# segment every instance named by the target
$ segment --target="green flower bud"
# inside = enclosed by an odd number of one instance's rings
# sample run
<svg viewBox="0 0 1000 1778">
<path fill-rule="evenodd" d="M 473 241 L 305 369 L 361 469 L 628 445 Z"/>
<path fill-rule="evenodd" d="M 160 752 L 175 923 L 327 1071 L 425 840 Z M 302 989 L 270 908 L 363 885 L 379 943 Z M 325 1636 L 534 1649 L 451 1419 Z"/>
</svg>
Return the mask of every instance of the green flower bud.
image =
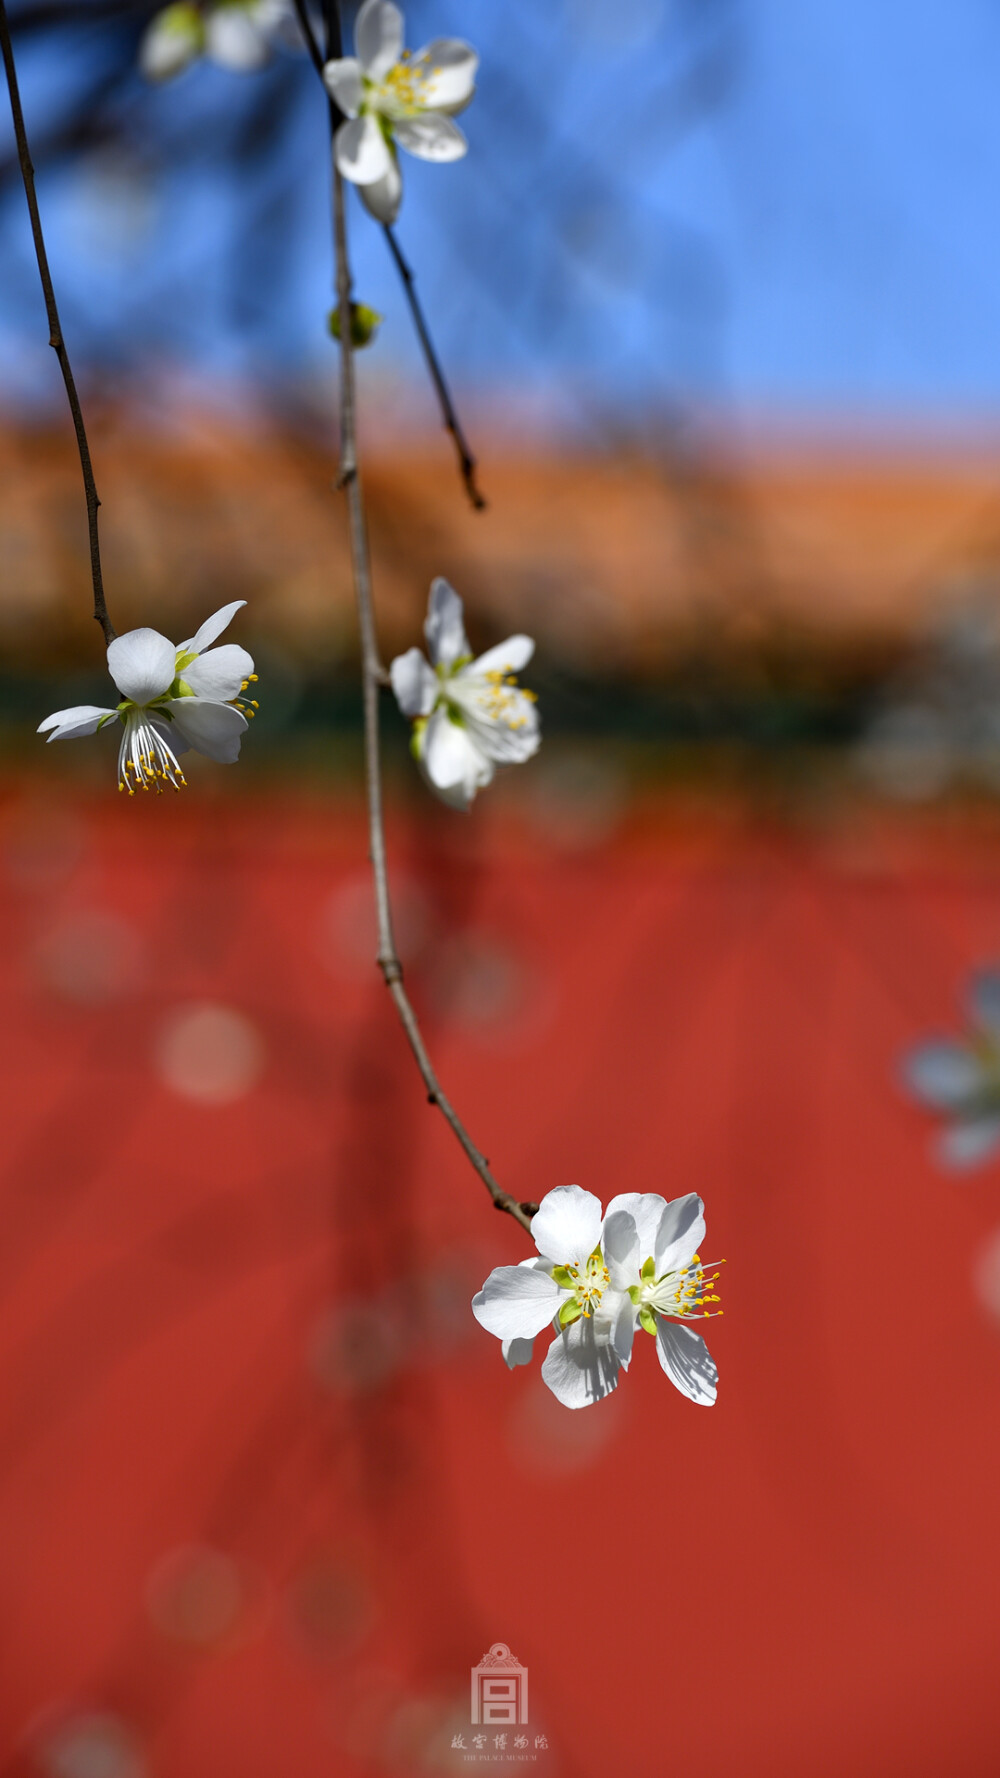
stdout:
<svg viewBox="0 0 1000 1778">
<path fill-rule="evenodd" d="M 203 48 L 205 39 L 205 28 L 203 18 L 197 6 L 189 0 L 175 0 L 175 3 L 168 6 L 156 16 L 156 22 L 162 31 L 169 34 L 190 38 L 199 50 Z"/>
<path fill-rule="evenodd" d="M 204 52 L 206 41 L 206 31 L 203 17 L 198 7 L 187 0 L 178 0 L 154 16 L 142 37 L 139 52 L 139 67 L 144 76 L 154 82 L 166 81 L 179 74 Z"/>
<path fill-rule="evenodd" d="M 368 305 L 351 302 L 351 343 L 356 348 L 363 348 L 372 341 L 384 317 Z M 328 328 L 332 336 L 339 341 L 341 336 L 339 307 L 335 307 L 330 312 L 328 318 Z"/>
</svg>

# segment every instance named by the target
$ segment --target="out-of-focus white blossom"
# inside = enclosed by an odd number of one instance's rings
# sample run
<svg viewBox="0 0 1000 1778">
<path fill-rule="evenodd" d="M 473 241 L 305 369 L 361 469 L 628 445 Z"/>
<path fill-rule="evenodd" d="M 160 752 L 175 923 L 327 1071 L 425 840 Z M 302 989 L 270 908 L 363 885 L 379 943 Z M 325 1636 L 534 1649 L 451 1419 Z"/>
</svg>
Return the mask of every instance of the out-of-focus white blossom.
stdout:
<svg viewBox="0 0 1000 1778">
<path fill-rule="evenodd" d="M 1000 1145 L 1000 969 L 977 970 L 970 982 L 967 999 L 972 1029 L 962 1037 L 930 1039 L 912 1048 L 903 1058 L 902 1077 L 912 1096 L 945 1118 L 934 1143 L 938 1158 L 950 1169 L 965 1170 L 985 1161 Z"/>
<path fill-rule="evenodd" d="M 996 585 L 988 583 L 962 586 L 949 598 L 950 607 L 921 642 L 886 681 L 854 753 L 859 768 L 880 793 L 902 802 L 919 804 L 956 791 L 972 790 L 995 797 L 1000 789 L 1000 629 Z"/>
<path fill-rule="evenodd" d="M 335 160 L 341 174 L 359 187 L 364 204 L 378 220 L 391 224 L 398 213 L 403 188 L 396 149 L 400 146 L 418 158 L 438 162 L 455 161 L 467 152 L 466 138 L 452 119 L 471 102 L 479 58 L 466 42 L 439 38 L 414 55 L 403 48 L 404 24 L 402 11 L 389 0 L 364 0 L 355 25 L 355 55 L 329 61 L 324 68 L 324 82 L 345 118 L 335 137 Z"/>
<path fill-rule="evenodd" d="M 234 72 L 254 72 L 269 62 L 276 46 L 294 47 L 302 42 L 292 0 L 204 0 L 200 5 L 191 0 L 178 0 L 154 16 L 140 42 L 139 63 L 142 73 L 152 81 L 165 81 L 175 76 L 202 55 L 218 65 Z"/>
<path fill-rule="evenodd" d="M 534 696 L 517 685 L 515 675 L 530 661 L 535 646 L 531 638 L 517 634 L 474 660 L 464 629 L 462 601 L 446 581 L 438 577 L 432 584 L 425 632 L 431 664 L 416 646 L 392 661 L 389 676 L 402 713 L 414 720 L 412 751 L 427 781 L 443 801 L 465 810 L 477 792 L 492 780 L 496 766 L 524 762 L 536 752 L 540 742 L 538 714 Z"/>
</svg>

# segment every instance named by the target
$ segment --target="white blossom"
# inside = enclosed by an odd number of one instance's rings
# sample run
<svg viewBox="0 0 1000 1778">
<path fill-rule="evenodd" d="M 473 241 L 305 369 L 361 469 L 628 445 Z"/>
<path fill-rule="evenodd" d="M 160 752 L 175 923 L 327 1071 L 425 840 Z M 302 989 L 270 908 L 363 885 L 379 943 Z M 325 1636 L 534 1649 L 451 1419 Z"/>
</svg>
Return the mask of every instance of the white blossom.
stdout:
<svg viewBox="0 0 1000 1778">
<path fill-rule="evenodd" d="M 601 1201 L 575 1184 L 549 1191 L 532 1221 L 531 1230 L 540 1258 L 494 1269 L 471 1304 L 479 1324 L 502 1340 L 505 1359 L 511 1366 L 529 1361 L 534 1336 L 551 1324 L 556 1332 L 542 1366 L 542 1377 L 565 1406 L 578 1409 L 602 1398 L 616 1388 L 622 1357 L 614 1341 L 619 1320 L 631 1327 L 629 1298 L 612 1289 L 601 1249 L 602 1218 Z"/>
<path fill-rule="evenodd" d="M 355 24 L 355 55 L 329 61 L 324 68 L 324 81 L 345 118 L 335 138 L 335 161 L 342 176 L 358 185 L 364 204 L 379 221 L 391 223 L 398 213 L 402 192 L 397 146 L 426 161 L 445 162 L 461 158 L 467 151 L 466 139 L 452 118 L 471 102 L 479 58 L 467 43 L 454 39 L 437 39 L 414 55 L 403 48 L 404 21 L 401 9 L 389 0 L 364 0 Z"/>
<path fill-rule="evenodd" d="M 252 656 L 237 644 L 210 647 L 246 601 L 239 600 L 225 606 L 204 622 L 194 637 L 178 646 L 151 628 L 139 628 L 113 640 L 107 650 L 109 672 L 123 699 L 115 708 L 81 705 L 56 712 L 38 725 L 49 741 L 87 736 L 120 723 L 121 729 L 118 765 L 119 790 L 179 788 L 186 782 L 177 757 L 190 748 L 217 761 L 232 764 L 239 755 L 242 736 L 256 710 L 256 700 L 240 696 L 256 678 Z"/>
<path fill-rule="evenodd" d="M 655 1337 L 658 1358 L 665 1373 L 681 1392 L 700 1405 L 711 1405 L 716 1400 L 717 1370 L 703 1339 L 686 1323 L 723 1313 L 711 1306 L 721 1300 L 712 1287 L 719 1278 L 718 1261 L 706 1266 L 698 1251 L 706 1234 L 702 1199 L 693 1193 L 668 1202 L 657 1194 L 630 1193 L 613 1199 L 604 1220 L 604 1252 L 611 1288 L 626 1295 L 631 1310 L 619 1332 L 618 1346 L 624 1364 L 628 1362 L 635 1326 Z"/>
<path fill-rule="evenodd" d="M 636 1325 L 655 1336 L 661 1366 L 678 1389 L 696 1403 L 709 1406 L 716 1398 L 717 1370 L 702 1338 L 686 1323 L 721 1311 L 709 1307 L 720 1299 L 710 1288 L 719 1275 L 704 1266 L 697 1251 L 705 1229 L 702 1202 L 694 1193 L 669 1203 L 656 1194 L 622 1194 L 611 1201 L 603 1218 L 599 1199 L 575 1185 L 549 1191 L 532 1221 L 531 1232 L 541 1257 L 494 1269 L 471 1304 L 477 1321 L 502 1341 L 503 1358 L 511 1368 L 531 1361 L 534 1337 L 550 1324 L 555 1335 L 541 1367 L 544 1381 L 565 1407 L 580 1408 L 602 1399 L 616 1389 L 620 1371 L 630 1365 Z"/>
<path fill-rule="evenodd" d="M 416 646 L 392 661 L 389 676 L 402 713 L 415 720 L 411 747 L 424 776 L 443 801 L 465 810 L 478 790 L 491 783 L 496 766 L 524 762 L 536 752 L 540 742 L 538 715 L 534 695 L 517 686 L 515 675 L 529 662 L 535 648 L 531 637 L 516 634 L 474 660 L 464 629 L 462 601 L 446 580 L 437 577 L 431 587 L 428 614 L 424 628 L 431 664 Z"/>
<path fill-rule="evenodd" d="M 291 0 L 206 0 L 200 5 L 190 0 L 178 0 L 155 15 L 140 42 L 139 65 L 143 74 L 152 81 L 165 81 L 176 75 L 201 56 L 233 72 L 255 72 L 269 61 L 276 46 L 295 47 L 301 39 Z"/>
<path fill-rule="evenodd" d="M 912 1096 L 930 1108 L 945 1115 L 945 1123 L 936 1140 L 938 1158 L 949 1168 L 966 1169 L 985 1161 L 1000 1145 L 1000 970 L 984 968 L 973 975 L 967 996 L 972 1029 L 965 1037 L 931 1039 L 913 1048 L 903 1058 L 902 1077 Z"/>
</svg>

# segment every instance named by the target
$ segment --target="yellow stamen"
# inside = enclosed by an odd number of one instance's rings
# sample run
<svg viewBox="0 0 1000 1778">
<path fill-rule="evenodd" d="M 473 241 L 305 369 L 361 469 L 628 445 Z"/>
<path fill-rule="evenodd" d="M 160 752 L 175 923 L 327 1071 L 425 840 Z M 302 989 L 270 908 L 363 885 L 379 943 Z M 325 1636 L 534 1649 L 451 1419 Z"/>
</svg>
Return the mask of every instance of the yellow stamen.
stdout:
<svg viewBox="0 0 1000 1778">
<path fill-rule="evenodd" d="M 699 1254 L 695 1254 L 687 1267 L 680 1272 L 664 1274 L 660 1279 L 647 1278 L 632 1294 L 637 1306 L 647 1306 L 659 1314 L 675 1319 L 711 1318 L 724 1312 L 707 1306 L 720 1302 L 722 1298 L 710 1288 L 719 1280 L 719 1269 L 726 1261 L 710 1262 L 714 1270 L 706 1269 Z"/>
</svg>

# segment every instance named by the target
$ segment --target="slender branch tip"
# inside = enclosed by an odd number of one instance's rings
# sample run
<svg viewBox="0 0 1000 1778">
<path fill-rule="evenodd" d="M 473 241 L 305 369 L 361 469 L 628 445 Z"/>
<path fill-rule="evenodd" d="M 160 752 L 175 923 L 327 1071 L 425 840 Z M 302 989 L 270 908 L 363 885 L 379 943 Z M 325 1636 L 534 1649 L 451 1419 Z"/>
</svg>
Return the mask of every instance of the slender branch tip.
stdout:
<svg viewBox="0 0 1000 1778">
<path fill-rule="evenodd" d="M 77 442 L 87 509 L 91 575 L 94 605 L 93 616 L 100 625 L 107 645 L 114 640 L 116 633 L 111 623 L 104 593 L 97 511 L 101 504 L 95 482 L 86 430 L 77 388 L 63 334 L 46 250 L 35 186 L 34 171 L 22 107 L 5 0 L 0 0 L 0 49 L 4 65 L 19 165 L 27 203 L 35 254 L 49 326 L 49 345 L 56 353 L 63 379 Z"/>
</svg>

